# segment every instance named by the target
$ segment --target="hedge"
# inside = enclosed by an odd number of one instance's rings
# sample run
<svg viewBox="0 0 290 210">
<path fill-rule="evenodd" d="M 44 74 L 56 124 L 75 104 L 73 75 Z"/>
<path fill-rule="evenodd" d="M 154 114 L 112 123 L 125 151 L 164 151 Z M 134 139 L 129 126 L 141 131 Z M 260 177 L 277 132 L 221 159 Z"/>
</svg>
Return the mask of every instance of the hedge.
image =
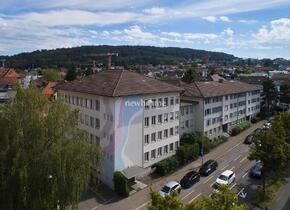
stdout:
<svg viewBox="0 0 290 210">
<path fill-rule="evenodd" d="M 118 193 L 118 194 L 126 197 L 129 196 L 129 190 L 128 181 L 126 177 L 119 171 L 116 171 L 114 174 L 114 184 L 115 192 Z"/>
<path fill-rule="evenodd" d="M 200 151 L 199 146 L 199 144 L 195 143 L 194 144 L 184 145 L 180 146 L 176 152 L 176 156 L 180 164 L 184 165 L 185 164 L 189 162 L 197 159 L 199 155 Z"/>
<path fill-rule="evenodd" d="M 231 134 L 232 136 L 236 136 L 237 135 L 246 129 L 250 127 L 250 123 L 246 121 L 244 122 L 243 122 L 236 126 L 232 129 Z"/>
<path fill-rule="evenodd" d="M 163 176 L 167 174 L 169 174 L 173 172 L 179 167 L 179 163 L 175 155 L 165 159 L 153 165 L 154 168 L 155 166 L 155 172 Z"/>
</svg>

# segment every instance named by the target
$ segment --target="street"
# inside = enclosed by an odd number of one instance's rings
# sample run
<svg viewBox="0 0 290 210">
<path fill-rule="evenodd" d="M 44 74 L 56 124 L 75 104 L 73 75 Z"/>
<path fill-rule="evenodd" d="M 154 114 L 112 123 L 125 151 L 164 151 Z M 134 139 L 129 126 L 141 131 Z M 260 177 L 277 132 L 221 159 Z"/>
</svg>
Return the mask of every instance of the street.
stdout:
<svg viewBox="0 0 290 210">
<path fill-rule="evenodd" d="M 225 170 L 231 170 L 235 172 L 236 176 L 235 182 L 230 187 L 237 192 L 242 191 L 240 194 L 240 202 L 248 201 L 248 196 L 251 196 L 250 190 L 252 186 L 258 187 L 258 185 L 251 185 L 258 180 L 251 180 L 248 176 L 249 171 L 255 163 L 248 160 L 247 157 L 250 150 L 249 146 L 243 144 L 245 137 L 251 133 L 257 128 L 262 126 L 264 122 L 262 121 L 252 126 L 248 129 L 235 137 L 230 137 L 227 142 L 219 146 L 204 156 L 204 162 L 210 159 L 217 160 L 219 165 L 217 170 L 207 177 L 201 177 L 200 181 L 192 187 L 190 189 L 182 190 L 179 197 L 187 204 L 195 200 L 202 198 L 202 196 L 207 196 L 211 194 L 213 190 L 212 186 L 215 182 L 216 178 Z M 149 193 L 151 188 L 152 190 L 159 191 L 166 182 L 174 180 L 179 182 L 186 173 L 191 170 L 198 170 L 201 164 L 201 158 L 200 158 L 176 172 L 168 176 L 159 179 L 143 190 L 139 191 L 125 199 L 115 198 L 111 198 L 109 202 L 97 203 L 95 200 L 95 205 L 93 205 L 93 201 L 90 199 L 90 208 L 85 208 L 85 201 L 82 201 L 79 206 L 79 209 L 83 210 L 116 209 L 143 209 L 147 209 L 147 207 L 150 202 L 150 197 Z"/>
</svg>

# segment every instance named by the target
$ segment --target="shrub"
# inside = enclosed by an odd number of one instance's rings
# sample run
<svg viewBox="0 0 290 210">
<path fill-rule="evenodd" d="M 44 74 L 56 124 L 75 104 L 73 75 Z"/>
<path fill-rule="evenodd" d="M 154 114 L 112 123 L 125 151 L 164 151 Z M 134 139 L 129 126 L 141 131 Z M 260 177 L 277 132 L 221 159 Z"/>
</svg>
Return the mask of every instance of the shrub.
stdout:
<svg viewBox="0 0 290 210">
<path fill-rule="evenodd" d="M 165 175 L 169 174 L 175 171 L 179 167 L 179 163 L 176 156 L 172 156 L 172 157 L 167 158 L 153 165 L 152 167 L 155 168 L 155 172 L 162 176 Z"/>
<path fill-rule="evenodd" d="M 126 177 L 119 171 L 116 171 L 114 174 L 114 184 L 115 192 L 118 193 L 118 194 L 126 197 L 129 196 L 129 190 L 128 181 Z"/>
<path fill-rule="evenodd" d="M 228 138 L 224 136 L 221 136 L 217 138 L 212 141 L 211 142 L 210 149 L 212 149 L 225 142 L 229 139 Z"/>
<path fill-rule="evenodd" d="M 196 160 L 199 155 L 199 144 L 195 143 L 193 144 L 187 145 L 183 145 L 179 147 L 176 153 L 177 158 L 180 164 L 184 165 L 185 164 L 191 161 Z"/>
<path fill-rule="evenodd" d="M 250 123 L 248 122 L 243 122 L 233 128 L 231 132 L 231 135 L 234 136 L 238 135 L 240 133 L 246 129 L 250 127 Z"/>
<path fill-rule="evenodd" d="M 180 139 L 180 145 L 184 145 L 193 144 L 196 142 L 198 137 L 195 135 L 191 133 L 185 133 Z"/>
<path fill-rule="evenodd" d="M 259 122 L 261 119 L 257 117 L 253 117 L 252 119 L 251 117 L 251 123 L 254 123 L 252 124 Z"/>
</svg>

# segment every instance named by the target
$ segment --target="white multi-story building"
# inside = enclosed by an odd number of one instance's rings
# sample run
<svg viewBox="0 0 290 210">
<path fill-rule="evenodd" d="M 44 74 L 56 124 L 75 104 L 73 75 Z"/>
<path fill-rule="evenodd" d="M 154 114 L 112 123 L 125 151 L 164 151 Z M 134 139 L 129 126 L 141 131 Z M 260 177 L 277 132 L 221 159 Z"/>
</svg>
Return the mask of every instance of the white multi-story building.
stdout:
<svg viewBox="0 0 290 210">
<path fill-rule="evenodd" d="M 189 133 L 194 133 L 207 136 L 211 139 L 220 136 L 225 132 L 229 132 L 234 126 L 243 121 L 248 120 L 260 112 L 260 108 L 261 98 L 260 100 L 261 87 L 237 81 L 211 81 L 207 82 L 196 82 L 189 84 L 187 84 L 180 82 L 174 84 L 185 89 L 181 96 L 180 119 L 180 134 Z M 169 81 L 171 85 L 175 82 Z"/>
<path fill-rule="evenodd" d="M 85 130 L 88 134 L 92 143 L 100 145 L 104 155 L 101 170 L 101 180 L 113 189 L 113 175 L 115 171 L 121 171 L 126 175 L 128 179 L 134 178 L 142 173 L 153 164 L 161 160 L 174 154 L 179 144 L 179 118 L 180 96 L 181 88 L 126 70 L 108 70 L 84 78 L 63 84 L 58 88 L 58 92 L 63 99 L 74 109 L 80 109 L 80 122 L 79 127 Z"/>
</svg>

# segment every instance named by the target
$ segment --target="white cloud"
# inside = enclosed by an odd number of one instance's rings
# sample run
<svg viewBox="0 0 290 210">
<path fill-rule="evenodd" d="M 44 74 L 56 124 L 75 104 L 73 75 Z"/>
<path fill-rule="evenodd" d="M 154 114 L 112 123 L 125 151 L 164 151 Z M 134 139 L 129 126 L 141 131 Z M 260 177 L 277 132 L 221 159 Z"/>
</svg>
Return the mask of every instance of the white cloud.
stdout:
<svg viewBox="0 0 290 210">
<path fill-rule="evenodd" d="M 217 17 L 213 16 L 205 16 L 207 17 L 203 17 L 201 18 L 205 20 L 213 23 L 217 21 Z"/>
<path fill-rule="evenodd" d="M 290 44 L 290 19 L 288 18 L 282 18 L 280 19 L 274 20 L 270 22 L 270 27 L 266 26 L 261 26 L 263 27 L 259 29 L 258 33 L 253 35 L 254 39 L 257 44 L 281 44 L 283 45 Z"/>
<path fill-rule="evenodd" d="M 232 37 L 234 35 L 234 31 L 230 28 L 228 28 L 224 30 L 223 33 L 228 36 Z"/>
<path fill-rule="evenodd" d="M 224 22 L 231 22 L 231 20 L 226 16 L 220 16 L 219 19 Z"/>
<path fill-rule="evenodd" d="M 144 12 L 152 15 L 164 15 L 165 13 L 165 8 L 157 7 L 153 7 L 149 9 L 145 9 Z"/>
</svg>

